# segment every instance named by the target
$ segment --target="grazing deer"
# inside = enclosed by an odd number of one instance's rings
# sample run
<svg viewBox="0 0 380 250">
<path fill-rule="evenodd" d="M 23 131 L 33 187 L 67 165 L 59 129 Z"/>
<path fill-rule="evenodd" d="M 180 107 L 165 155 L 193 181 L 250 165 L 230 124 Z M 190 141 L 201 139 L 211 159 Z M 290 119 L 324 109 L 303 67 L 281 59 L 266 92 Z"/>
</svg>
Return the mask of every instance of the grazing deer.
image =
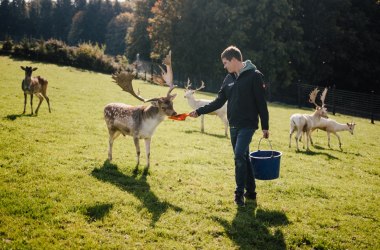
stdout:
<svg viewBox="0 0 380 250">
<path fill-rule="evenodd" d="M 185 94 L 184 96 L 187 100 L 190 107 L 194 109 L 194 110 L 204 106 L 210 103 L 211 101 L 212 100 L 200 99 L 195 99 L 194 94 L 195 92 L 200 90 L 204 88 L 205 86 L 204 82 L 202 80 L 202 85 L 194 90 L 190 89 L 191 85 L 190 80 L 188 80 L 188 82 L 186 86 L 185 87 Z M 226 103 L 219 109 L 215 111 L 208 114 L 209 115 L 216 115 L 221 119 L 224 124 L 225 128 L 225 136 L 228 137 L 228 129 L 227 108 L 227 103 Z M 201 132 L 204 133 L 204 115 L 201 115 Z"/>
<path fill-rule="evenodd" d="M 328 140 L 328 146 L 330 149 L 330 133 L 333 133 L 338 139 L 339 143 L 339 147 L 342 151 L 342 145 L 340 137 L 337 133 L 337 132 L 344 131 L 349 131 L 351 135 L 353 135 L 354 129 L 356 124 L 352 122 L 344 124 L 336 122 L 336 121 L 331 119 L 327 119 L 322 117 L 320 121 L 316 127 L 312 129 L 312 132 L 317 129 L 319 129 L 323 130 L 327 132 Z M 310 138 L 309 138 L 312 145 L 313 145 L 313 142 L 311 137 L 311 132 L 310 134 Z"/>
<path fill-rule="evenodd" d="M 313 128 L 317 127 L 322 117 L 328 118 L 327 115 L 327 110 L 325 107 L 324 101 L 327 93 L 327 88 L 325 88 L 321 96 L 322 106 L 316 105 L 315 99 L 319 91 L 316 87 L 309 95 L 309 102 L 314 104 L 316 108 L 314 113 L 312 115 L 304 114 L 293 114 L 290 118 L 290 122 L 289 145 L 289 149 L 291 146 L 291 139 L 292 135 L 297 128 L 297 133 L 295 139 L 296 140 L 297 152 L 299 149 L 298 142 L 302 135 L 302 133 L 306 133 L 307 149 L 309 151 L 309 141 L 311 132 Z"/>
<path fill-rule="evenodd" d="M 149 99 L 145 99 L 134 92 L 132 84 L 135 75 L 130 72 L 120 72 L 122 73 L 112 75 L 112 77 L 117 84 L 125 91 L 144 103 L 150 102 L 150 106 L 135 106 L 119 103 L 109 103 L 104 109 L 104 118 L 108 128 L 109 134 L 109 144 L 108 157 L 109 161 L 112 161 L 112 148 L 114 140 L 121 134 L 132 136 L 135 145 L 137 157 L 137 166 L 139 165 L 140 151 L 139 140 L 144 138 L 145 142 L 147 165 L 148 168 L 150 165 L 150 149 L 151 139 L 158 125 L 164 120 L 166 116 L 172 116 L 177 114 L 173 107 L 173 100 L 176 96 L 176 94 L 170 94 L 175 87 L 173 84 L 173 73 L 171 63 L 171 52 L 169 52 L 163 62 L 167 69 L 167 73 L 160 67 L 162 71 L 162 77 L 169 89 L 165 97 L 161 97 Z"/>
<path fill-rule="evenodd" d="M 48 84 L 48 81 L 40 76 L 34 77 L 32 77 L 32 72 L 38 69 L 39 68 L 34 68 L 27 66 L 26 67 L 20 66 L 21 68 L 25 73 L 25 77 L 23 81 L 22 82 L 22 86 L 21 86 L 24 93 L 24 108 L 23 113 L 24 115 L 26 111 L 27 95 L 30 94 L 31 115 L 32 114 L 33 116 L 33 94 L 35 94 L 39 99 L 39 103 L 35 111 L 36 116 L 37 114 L 41 104 L 44 98 L 46 99 L 48 106 L 50 114 L 51 112 L 49 99 L 46 93 Z"/>
</svg>

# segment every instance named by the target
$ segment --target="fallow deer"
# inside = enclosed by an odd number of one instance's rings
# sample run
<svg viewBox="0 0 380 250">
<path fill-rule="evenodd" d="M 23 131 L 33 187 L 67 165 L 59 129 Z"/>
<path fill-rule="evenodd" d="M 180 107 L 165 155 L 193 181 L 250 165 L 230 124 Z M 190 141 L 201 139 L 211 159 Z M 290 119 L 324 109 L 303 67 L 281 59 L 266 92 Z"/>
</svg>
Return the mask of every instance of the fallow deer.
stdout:
<svg viewBox="0 0 380 250">
<path fill-rule="evenodd" d="M 313 130 L 319 129 L 327 132 L 328 142 L 328 146 L 330 149 L 330 133 L 333 133 L 338 139 L 339 143 L 339 147 L 342 151 L 342 145 L 340 137 L 337 133 L 337 132 L 344 131 L 348 131 L 353 136 L 355 125 L 357 125 L 353 122 L 349 123 L 339 123 L 334 120 L 330 119 L 327 119 L 322 117 L 320 121 L 317 126 L 313 128 L 311 132 L 315 131 Z M 312 145 L 313 145 L 313 142 L 311 137 L 311 133 L 310 134 L 310 138 L 309 138 Z"/>
<path fill-rule="evenodd" d="M 327 89 L 326 87 L 321 96 L 322 107 L 315 103 L 315 100 L 317 95 L 319 91 L 316 87 L 309 95 L 309 102 L 314 104 L 316 108 L 314 113 L 312 115 L 304 114 L 293 114 L 290 118 L 290 122 L 289 145 L 289 149 L 291 146 L 291 138 L 296 129 L 297 133 L 295 139 L 296 140 L 297 152 L 299 149 L 298 142 L 302 135 L 302 133 L 306 133 L 306 140 L 307 150 L 309 150 L 309 141 L 311 132 L 313 128 L 317 127 L 320 121 L 321 117 L 327 118 L 327 110 L 325 106 L 324 101 L 327 93 Z"/>
<path fill-rule="evenodd" d="M 194 89 L 194 90 L 190 88 L 191 86 L 190 80 L 188 80 L 187 84 L 185 87 L 185 93 L 184 97 L 187 99 L 189 106 L 195 110 L 208 104 L 212 101 L 211 100 L 201 99 L 195 99 L 194 95 L 196 91 L 198 91 L 204 88 L 205 86 L 204 82 L 202 80 L 202 85 L 198 88 Z M 228 137 L 228 129 L 227 108 L 227 103 L 226 103 L 219 109 L 215 111 L 208 114 L 209 115 L 216 115 L 221 119 L 224 124 L 225 130 L 225 136 Z M 204 115 L 201 115 L 201 132 L 204 133 Z"/>
<path fill-rule="evenodd" d="M 32 72 L 37 70 L 39 68 L 33 68 L 28 66 L 24 67 L 25 66 L 20 66 L 21 68 L 25 73 L 25 77 L 23 81 L 22 82 L 22 86 L 21 86 L 24 93 L 24 108 L 23 113 L 24 115 L 26 111 L 27 95 L 30 94 L 31 115 L 32 114 L 33 116 L 33 94 L 37 96 L 39 99 L 39 103 L 35 111 L 36 116 L 37 115 L 41 104 L 44 98 L 46 99 L 48 105 L 49 111 L 51 114 L 50 102 L 46 92 L 47 92 L 48 81 L 40 76 L 34 77 L 32 77 Z"/>
<path fill-rule="evenodd" d="M 138 166 L 140 162 L 140 151 L 139 140 L 144 138 L 146 151 L 147 167 L 150 167 L 150 149 L 151 139 L 158 125 L 164 120 L 166 116 L 172 116 L 177 114 L 173 106 L 173 100 L 176 96 L 176 94 L 170 94 L 172 90 L 176 87 L 173 83 L 173 74 L 171 60 L 171 53 L 170 51 L 162 63 L 166 66 L 166 72 L 160 67 L 162 71 L 162 77 L 169 89 L 165 97 L 161 97 L 149 99 L 145 99 L 133 91 L 132 81 L 135 75 L 130 72 L 125 71 L 117 74 L 112 75 L 112 77 L 117 84 L 125 91 L 144 103 L 150 103 L 150 106 L 133 106 L 121 103 L 109 103 L 104 109 L 104 118 L 108 128 L 109 134 L 109 141 L 108 160 L 112 162 L 112 148 L 114 140 L 121 134 L 132 136 L 136 148 L 137 162 L 136 166 Z"/>
</svg>

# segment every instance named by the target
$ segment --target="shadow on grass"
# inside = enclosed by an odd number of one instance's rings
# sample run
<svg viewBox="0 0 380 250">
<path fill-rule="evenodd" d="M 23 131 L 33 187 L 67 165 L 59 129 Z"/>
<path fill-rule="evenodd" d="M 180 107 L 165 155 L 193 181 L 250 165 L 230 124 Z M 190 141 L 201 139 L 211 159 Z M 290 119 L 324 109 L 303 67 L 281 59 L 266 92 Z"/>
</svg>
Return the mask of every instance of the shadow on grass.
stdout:
<svg viewBox="0 0 380 250">
<path fill-rule="evenodd" d="M 103 219 L 109 212 L 113 207 L 113 205 L 111 204 L 97 204 L 97 205 L 86 208 L 86 210 L 84 214 L 88 217 L 88 222 L 94 222 Z"/>
<path fill-rule="evenodd" d="M 315 155 L 322 155 L 326 156 L 329 160 L 333 159 L 334 160 L 339 160 L 339 158 L 333 155 L 326 152 L 318 152 L 307 150 L 305 151 L 296 151 L 297 155 L 298 153 L 302 154 L 314 156 Z"/>
<path fill-rule="evenodd" d="M 279 229 L 275 229 L 272 233 L 269 229 L 269 227 L 283 226 L 289 224 L 288 218 L 284 213 L 277 211 L 269 211 L 260 209 L 256 210 L 256 203 L 252 204 L 248 203 L 246 207 L 238 209 L 234 219 L 231 223 L 221 218 L 215 217 L 211 218 L 223 226 L 228 237 L 238 245 L 237 249 L 277 249 L 282 250 L 286 249 L 286 245 L 283 233 Z"/>
<path fill-rule="evenodd" d="M 202 133 L 201 131 L 195 130 L 185 130 L 184 132 L 187 134 L 191 134 L 195 133 L 204 134 L 210 136 L 212 136 L 218 138 L 225 138 L 229 139 L 225 136 L 220 134 L 216 134 L 204 132 Z"/>
<path fill-rule="evenodd" d="M 132 175 L 126 175 L 118 170 L 117 165 L 113 164 L 106 160 L 101 168 L 96 168 L 92 171 L 92 175 L 98 179 L 107 182 L 111 183 L 116 186 L 122 190 L 132 194 L 141 201 L 142 205 L 147 208 L 150 214 L 152 214 L 152 219 L 151 226 L 154 226 L 164 212 L 170 208 L 178 212 L 182 211 L 182 208 L 178 207 L 167 202 L 161 202 L 151 189 L 146 177 L 148 174 L 149 169 L 145 168 L 141 176 L 137 176 L 139 172 L 137 166 L 133 171 Z"/>
<path fill-rule="evenodd" d="M 35 115 L 29 114 L 10 114 L 12 115 L 8 115 L 3 118 L 9 120 L 13 121 L 21 117 L 35 117 Z"/>
</svg>

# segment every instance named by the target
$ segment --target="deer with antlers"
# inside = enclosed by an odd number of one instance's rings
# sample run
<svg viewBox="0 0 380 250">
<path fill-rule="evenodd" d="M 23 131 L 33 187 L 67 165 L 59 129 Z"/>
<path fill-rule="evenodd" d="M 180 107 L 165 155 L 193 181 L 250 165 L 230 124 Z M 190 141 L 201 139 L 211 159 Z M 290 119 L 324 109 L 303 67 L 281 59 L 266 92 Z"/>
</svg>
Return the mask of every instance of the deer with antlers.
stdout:
<svg viewBox="0 0 380 250">
<path fill-rule="evenodd" d="M 28 66 L 24 67 L 25 66 L 20 66 L 21 68 L 25 73 L 25 77 L 23 81 L 22 82 L 22 89 L 24 93 L 24 107 L 23 114 L 25 114 L 26 110 L 27 96 L 29 93 L 30 97 L 31 113 L 33 116 L 33 95 L 36 95 L 39 99 L 39 103 L 35 111 L 36 116 L 37 115 L 41 104 L 44 98 L 46 99 L 48 105 L 49 111 L 51 114 L 50 103 L 49 99 L 46 93 L 47 91 L 48 81 L 40 76 L 34 77 L 32 77 L 32 72 L 37 70 L 39 68 L 33 68 Z"/>
<path fill-rule="evenodd" d="M 316 108 L 312 115 L 304 114 L 293 114 L 290 118 L 290 122 L 289 145 L 289 149 L 291 146 L 291 138 L 296 129 L 297 133 L 295 138 L 296 142 L 297 150 L 299 150 L 298 142 L 302 135 L 302 133 L 306 133 L 306 140 L 307 150 L 309 150 L 309 145 L 310 135 L 313 129 L 317 127 L 320 122 L 321 117 L 328 118 L 327 114 L 327 110 L 325 106 L 324 102 L 327 92 L 327 88 L 325 88 L 320 98 L 323 105 L 319 106 L 315 101 L 315 100 L 319 91 L 316 87 L 309 95 L 309 102 L 314 104 Z"/>
<path fill-rule="evenodd" d="M 200 99 L 195 99 L 194 94 L 195 92 L 200 90 L 204 88 L 205 86 L 204 82 L 202 80 L 202 85 L 198 88 L 194 89 L 194 90 L 190 88 L 191 86 L 190 80 L 189 78 L 186 86 L 185 84 L 185 94 L 184 96 L 187 100 L 190 107 L 194 109 L 194 110 L 204 106 L 210 103 L 211 101 L 212 100 Z M 228 137 L 228 129 L 227 108 L 227 103 L 226 103 L 219 109 L 213 112 L 207 114 L 211 115 L 215 115 L 219 117 L 222 121 L 224 123 L 225 131 L 225 136 Z M 204 115 L 201 115 L 201 132 L 204 133 Z"/>
<path fill-rule="evenodd" d="M 147 106 L 133 106 L 121 103 L 109 103 L 104 109 L 104 118 L 108 128 L 109 134 L 109 141 L 108 160 L 112 162 L 112 148 L 114 140 L 121 134 L 132 136 L 136 150 L 137 158 L 137 162 L 136 166 L 138 166 L 140 161 L 140 149 L 139 140 L 144 138 L 146 151 L 147 167 L 150 167 L 150 149 L 151 139 L 158 125 L 164 120 L 166 116 L 171 116 L 176 115 L 173 105 L 173 100 L 176 96 L 176 94 L 170 94 L 175 87 L 173 84 L 173 74 L 171 62 L 171 53 L 170 51 L 162 63 L 166 66 L 166 72 L 160 67 L 162 71 L 162 77 L 169 89 L 166 96 L 149 99 L 145 99 L 139 95 L 135 93 L 132 85 L 132 81 L 135 76 L 132 72 L 125 72 L 127 71 L 112 75 L 113 80 L 125 91 L 129 93 L 134 97 L 144 103 L 151 103 Z"/>
</svg>

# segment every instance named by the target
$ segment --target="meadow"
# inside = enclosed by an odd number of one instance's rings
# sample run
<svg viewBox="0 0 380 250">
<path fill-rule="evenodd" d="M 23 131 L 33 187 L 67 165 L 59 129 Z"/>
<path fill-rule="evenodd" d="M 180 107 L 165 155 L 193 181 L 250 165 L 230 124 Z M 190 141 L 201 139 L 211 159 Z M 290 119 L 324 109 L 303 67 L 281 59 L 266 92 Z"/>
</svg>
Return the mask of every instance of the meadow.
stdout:
<svg viewBox="0 0 380 250">
<path fill-rule="evenodd" d="M 0 86 L 2 91 L 0 101 L 0 249 L 380 249 L 380 145 L 380 121 L 371 124 L 369 120 L 337 114 L 331 117 L 341 123 L 354 120 L 356 127 L 353 135 L 341 131 L 343 151 L 339 149 L 337 140 L 332 134 L 330 150 L 327 145 L 327 135 L 324 131 L 313 132 L 314 145 L 309 153 L 302 149 L 297 153 L 294 145 L 289 149 L 289 116 L 294 113 L 311 113 L 312 109 L 302 109 L 277 103 L 269 103 L 270 121 L 270 139 L 274 150 L 282 151 L 280 178 L 269 181 L 256 180 L 258 196 L 257 203 L 249 202 L 246 207 L 238 209 L 233 201 L 235 184 L 233 157 L 229 139 L 225 138 L 223 124 L 217 117 L 209 116 L 205 118 L 205 133 L 200 133 L 200 119 L 188 118 L 184 121 L 163 120 L 152 140 L 150 169 L 145 168 L 145 150 L 142 146 L 141 165 L 136 169 L 135 149 L 131 137 L 120 137 L 115 141 L 112 164 L 107 161 L 108 134 L 103 117 L 103 108 L 109 102 L 119 102 L 140 105 L 141 103 L 115 85 L 109 75 L 62 66 L 14 59 L 0 56 Z M 26 115 L 22 115 L 24 99 L 20 84 L 25 74 L 20 68 L 23 64 L 39 68 L 33 74 L 43 76 L 49 80 L 48 93 L 53 111 L 49 114 L 46 102 L 42 103 L 38 116 L 30 116 L 29 98 Z M 145 98 L 164 96 L 167 88 L 134 79 L 134 84 Z M 184 97 L 184 90 L 179 88 L 172 93 L 178 93 L 173 106 L 179 114 L 191 111 Z M 251 144 L 251 151 L 257 150 L 261 132 L 257 131 Z M 213 99 L 214 94 L 199 92 L 196 97 Z M 264 140 L 259 148 L 268 149 L 268 143 Z M 34 109 L 38 99 L 34 98 Z"/>
</svg>

